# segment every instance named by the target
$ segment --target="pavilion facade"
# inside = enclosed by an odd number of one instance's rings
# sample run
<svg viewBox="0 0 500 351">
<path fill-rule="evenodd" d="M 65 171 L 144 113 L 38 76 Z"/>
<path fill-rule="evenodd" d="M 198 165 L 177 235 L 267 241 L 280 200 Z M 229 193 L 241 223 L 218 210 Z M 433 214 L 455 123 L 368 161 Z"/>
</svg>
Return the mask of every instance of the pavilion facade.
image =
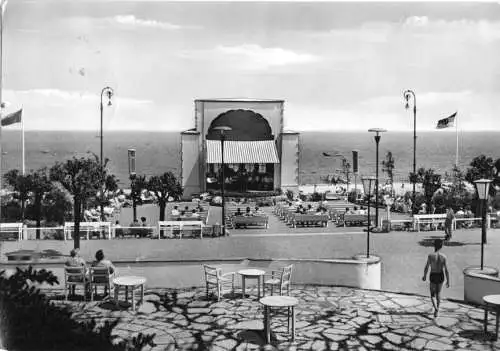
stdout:
<svg viewBox="0 0 500 351">
<path fill-rule="evenodd" d="M 185 196 L 202 193 L 211 190 L 220 190 L 224 180 L 226 191 L 244 192 L 282 190 L 297 190 L 299 179 L 299 158 L 300 146 L 299 133 L 284 130 L 284 100 L 215 99 L 195 100 L 195 127 L 181 133 L 181 181 Z M 225 180 L 221 176 L 222 159 L 220 133 L 215 128 L 222 126 L 231 127 L 225 134 L 224 150 Z"/>
</svg>

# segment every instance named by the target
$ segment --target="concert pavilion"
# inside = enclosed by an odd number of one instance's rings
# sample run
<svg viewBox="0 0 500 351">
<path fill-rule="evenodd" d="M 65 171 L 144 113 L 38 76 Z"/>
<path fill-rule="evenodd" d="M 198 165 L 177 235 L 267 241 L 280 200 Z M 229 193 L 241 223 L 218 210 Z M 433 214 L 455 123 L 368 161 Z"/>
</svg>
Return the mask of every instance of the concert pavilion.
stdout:
<svg viewBox="0 0 500 351">
<path fill-rule="evenodd" d="M 260 192 L 281 189 L 297 190 L 299 179 L 299 132 L 284 132 L 284 100 L 222 99 L 195 99 L 195 127 L 181 133 L 181 181 L 185 196 L 221 189 L 221 150 L 220 131 L 213 129 L 223 125 L 232 129 L 225 132 L 224 152 L 225 174 L 225 190 L 233 192 Z"/>
</svg>

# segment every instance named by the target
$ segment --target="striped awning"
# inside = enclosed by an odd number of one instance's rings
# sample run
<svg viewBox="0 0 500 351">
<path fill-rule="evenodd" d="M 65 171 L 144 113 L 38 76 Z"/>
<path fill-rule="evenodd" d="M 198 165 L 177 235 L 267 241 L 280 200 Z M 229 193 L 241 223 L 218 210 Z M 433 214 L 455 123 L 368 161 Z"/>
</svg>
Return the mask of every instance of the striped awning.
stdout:
<svg viewBox="0 0 500 351">
<path fill-rule="evenodd" d="M 274 140 L 248 141 L 233 141 L 229 140 L 224 142 L 224 163 L 280 163 Z M 221 163 L 221 141 L 217 140 L 206 140 L 207 152 L 207 163 Z"/>
</svg>

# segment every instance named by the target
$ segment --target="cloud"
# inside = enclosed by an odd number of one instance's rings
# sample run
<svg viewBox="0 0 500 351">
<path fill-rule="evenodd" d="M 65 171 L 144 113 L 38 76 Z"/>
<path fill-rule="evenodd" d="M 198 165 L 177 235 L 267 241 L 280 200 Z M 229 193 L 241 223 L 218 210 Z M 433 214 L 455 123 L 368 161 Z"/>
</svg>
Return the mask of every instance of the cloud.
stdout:
<svg viewBox="0 0 500 351">
<path fill-rule="evenodd" d="M 295 65 L 315 63 L 321 60 L 321 57 L 307 53 L 301 53 L 277 47 L 273 48 L 265 48 L 255 44 L 243 44 L 235 46 L 228 46 L 220 45 L 211 50 L 185 51 L 179 54 L 179 57 L 197 60 L 209 60 L 223 68 L 232 67 L 237 69 L 252 70 L 264 70 L 275 67 L 283 67 L 291 65 Z"/>
<path fill-rule="evenodd" d="M 177 30 L 183 28 L 179 25 L 166 22 L 162 22 L 154 20 L 146 19 L 141 19 L 137 18 L 133 15 L 118 15 L 111 18 L 110 17 L 110 21 L 121 25 L 128 26 L 132 27 L 155 28 L 170 30 Z"/>
</svg>

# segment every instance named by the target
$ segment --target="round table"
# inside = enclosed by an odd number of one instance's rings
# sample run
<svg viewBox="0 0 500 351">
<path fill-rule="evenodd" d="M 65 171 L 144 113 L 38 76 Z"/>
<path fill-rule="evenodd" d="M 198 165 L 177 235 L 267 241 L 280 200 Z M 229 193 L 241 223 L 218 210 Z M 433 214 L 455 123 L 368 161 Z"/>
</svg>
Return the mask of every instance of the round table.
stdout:
<svg viewBox="0 0 500 351">
<path fill-rule="evenodd" d="M 121 276 L 113 279 L 115 300 L 115 304 L 118 306 L 119 300 L 118 302 L 119 289 L 123 287 L 125 290 L 125 301 L 128 302 L 128 293 L 130 288 L 131 290 L 132 309 L 135 310 L 136 305 L 135 300 L 135 289 L 140 288 L 141 293 L 141 297 L 140 301 L 142 302 L 144 298 L 144 286 L 146 282 L 146 278 L 138 276 Z"/>
<path fill-rule="evenodd" d="M 293 342 L 295 338 L 295 306 L 299 303 L 298 299 L 293 297 L 287 296 L 272 295 L 272 296 L 263 297 L 259 301 L 264 307 L 264 331 L 266 336 L 266 340 L 269 345 L 270 341 L 270 308 L 287 308 L 288 310 L 287 318 L 288 326 L 288 334 L 291 328 L 292 340 Z"/>
<path fill-rule="evenodd" d="M 496 322 L 495 337 L 497 341 L 498 339 L 499 326 L 500 314 L 500 295 L 496 294 L 498 295 L 487 295 L 483 297 L 483 300 L 485 304 L 484 330 L 485 334 L 487 332 L 488 316 L 488 310 L 491 310 L 490 309 L 496 313 Z"/>
<path fill-rule="evenodd" d="M 265 271 L 257 269 L 244 269 L 237 272 L 240 274 L 242 278 L 242 295 L 244 299 L 245 297 L 246 279 L 257 279 L 258 285 L 258 296 L 260 299 L 261 287 L 261 280 L 265 274 Z"/>
</svg>

